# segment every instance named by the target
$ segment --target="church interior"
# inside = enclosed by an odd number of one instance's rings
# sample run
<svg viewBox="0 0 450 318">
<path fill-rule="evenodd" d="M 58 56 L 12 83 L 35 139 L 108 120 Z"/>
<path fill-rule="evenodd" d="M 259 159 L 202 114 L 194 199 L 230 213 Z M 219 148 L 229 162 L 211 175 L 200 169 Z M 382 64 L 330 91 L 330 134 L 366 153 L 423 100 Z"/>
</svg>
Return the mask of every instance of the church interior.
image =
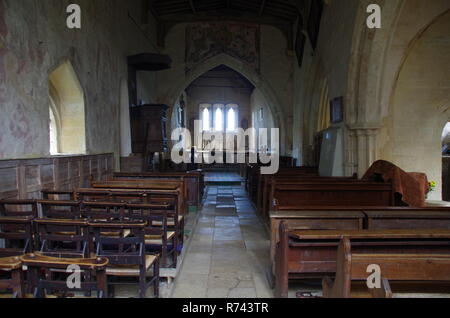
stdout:
<svg viewBox="0 0 450 318">
<path fill-rule="evenodd" d="M 0 298 L 230 298 L 234 299 L 307 298 L 450 298 L 450 0 L 0 0 Z"/>
</svg>

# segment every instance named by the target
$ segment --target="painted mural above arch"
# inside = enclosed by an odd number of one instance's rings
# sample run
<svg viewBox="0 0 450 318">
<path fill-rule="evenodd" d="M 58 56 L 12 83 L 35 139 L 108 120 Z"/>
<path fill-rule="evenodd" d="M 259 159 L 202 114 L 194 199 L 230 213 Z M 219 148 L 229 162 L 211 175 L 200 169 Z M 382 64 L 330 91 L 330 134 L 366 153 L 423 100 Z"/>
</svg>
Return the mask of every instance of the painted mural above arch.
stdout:
<svg viewBox="0 0 450 318">
<path fill-rule="evenodd" d="M 186 28 L 186 55 L 185 59 L 186 67 L 186 72 L 188 72 L 198 64 L 202 63 L 209 59 L 221 54 L 226 54 L 243 62 L 249 65 L 255 72 L 259 73 L 260 69 L 260 25 L 247 23 L 227 21 L 220 21 L 218 22 L 202 22 L 189 24 Z"/>
</svg>

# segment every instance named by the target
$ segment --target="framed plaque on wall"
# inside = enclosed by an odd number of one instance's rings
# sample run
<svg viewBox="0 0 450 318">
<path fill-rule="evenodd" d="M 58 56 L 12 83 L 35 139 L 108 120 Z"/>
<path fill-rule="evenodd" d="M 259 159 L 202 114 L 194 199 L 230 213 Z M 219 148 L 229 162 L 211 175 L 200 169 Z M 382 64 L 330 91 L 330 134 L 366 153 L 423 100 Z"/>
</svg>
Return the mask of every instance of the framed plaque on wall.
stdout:
<svg viewBox="0 0 450 318">
<path fill-rule="evenodd" d="M 344 121 L 344 99 L 342 96 L 336 98 L 331 101 L 331 105 L 330 109 L 331 113 L 331 123 L 335 124 L 336 123 L 340 123 Z"/>
</svg>

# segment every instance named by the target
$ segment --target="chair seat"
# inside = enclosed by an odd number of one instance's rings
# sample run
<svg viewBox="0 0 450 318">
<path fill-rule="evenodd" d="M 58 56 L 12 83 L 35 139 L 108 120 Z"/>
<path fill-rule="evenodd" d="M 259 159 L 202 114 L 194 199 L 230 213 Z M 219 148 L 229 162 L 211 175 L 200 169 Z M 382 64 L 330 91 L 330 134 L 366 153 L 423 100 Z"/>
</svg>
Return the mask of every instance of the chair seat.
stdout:
<svg viewBox="0 0 450 318">
<path fill-rule="evenodd" d="M 117 237 L 117 233 L 119 232 L 102 232 L 101 234 L 102 236 Z M 129 237 L 131 234 L 131 230 L 124 230 L 123 232 L 123 236 L 121 237 Z"/>
<path fill-rule="evenodd" d="M 78 235 L 74 232 L 58 232 L 57 235 L 69 236 L 73 236 Z M 116 234 L 119 232 L 102 232 L 101 234 L 104 236 L 114 237 L 118 235 Z M 123 233 L 123 237 L 127 237 L 130 236 L 131 232 L 130 230 L 124 230 Z"/>
<path fill-rule="evenodd" d="M 121 276 L 128 277 L 132 276 L 132 277 L 140 275 L 139 266 L 135 266 L 125 265 L 121 266 L 119 265 L 115 265 L 113 266 L 109 266 L 106 270 L 106 274 L 109 276 Z M 153 255 L 146 255 L 146 265 L 145 263 L 146 268 L 146 272 L 148 272 L 152 265 L 157 261 L 158 257 L 159 256 Z"/>
<path fill-rule="evenodd" d="M 148 245 L 162 245 L 163 242 L 162 237 L 163 236 L 146 235 L 145 239 L 145 243 Z M 174 238 L 176 234 L 176 232 L 167 232 L 167 240 L 170 240 Z"/>
<path fill-rule="evenodd" d="M 0 270 L 5 271 L 10 271 L 15 270 L 21 268 L 22 264 L 19 257 L 7 257 L 5 258 L 0 258 Z"/>
<path fill-rule="evenodd" d="M 13 294 L 0 294 L 0 299 L 13 299 Z M 32 299 L 35 297 L 31 294 L 27 294 L 23 297 L 25 298 L 28 299 Z M 48 295 L 44 298 L 51 299 L 55 299 L 58 297 L 56 296 Z"/>
<path fill-rule="evenodd" d="M 175 222 L 173 218 L 169 218 L 167 222 L 167 224 L 169 227 L 173 227 L 175 226 Z M 162 226 L 162 222 L 158 221 L 153 221 L 152 224 L 154 226 Z M 179 216 L 178 219 L 178 223 L 181 223 L 183 221 L 184 217 L 185 216 Z"/>
</svg>

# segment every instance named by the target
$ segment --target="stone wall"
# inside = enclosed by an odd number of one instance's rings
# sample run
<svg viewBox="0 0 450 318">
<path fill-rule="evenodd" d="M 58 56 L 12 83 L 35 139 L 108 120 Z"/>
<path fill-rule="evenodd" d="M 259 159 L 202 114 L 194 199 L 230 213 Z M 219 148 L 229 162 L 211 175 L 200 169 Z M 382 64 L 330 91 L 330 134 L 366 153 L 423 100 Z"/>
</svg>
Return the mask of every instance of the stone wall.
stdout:
<svg viewBox="0 0 450 318">
<path fill-rule="evenodd" d="M 271 147 L 271 135 L 270 128 L 277 128 L 274 122 L 273 115 L 271 110 L 259 89 L 255 89 L 251 97 L 251 107 L 252 121 L 251 119 L 252 127 L 256 128 L 257 135 L 260 128 L 265 128 L 269 129 L 268 132 L 268 141 L 267 139 L 268 144 L 264 146 Z M 259 149 L 260 144 L 256 144 L 257 149 Z M 261 116 L 261 110 L 262 112 L 262 119 Z"/>
<path fill-rule="evenodd" d="M 48 79 L 50 72 L 67 60 L 72 64 L 83 90 L 85 102 L 86 140 L 86 154 L 114 153 L 117 159 L 120 149 L 120 84 L 122 79 L 127 78 L 127 63 L 126 59 L 128 55 L 154 51 L 153 46 L 131 20 L 128 13 L 139 22 L 141 15 L 141 0 L 126 1 L 118 0 L 83 0 L 77 1 L 82 11 L 82 28 L 70 30 L 66 25 L 66 7 L 72 2 L 64 0 L 30 0 L 24 1 L 0 0 L 0 113 L 0 159 L 37 158 L 49 156 L 49 90 Z M 154 101 L 156 76 L 143 75 L 139 88 L 140 99 L 147 101 Z M 149 32 L 149 38 L 153 37 L 157 34 Z"/>
<path fill-rule="evenodd" d="M 430 199 L 440 199 L 442 187 L 442 133 L 445 125 L 450 119 L 450 18 L 450 11 L 442 16 L 424 31 L 416 40 L 405 60 L 398 79 L 389 114 L 385 119 L 379 138 L 379 157 L 397 164 L 405 170 L 423 172 L 427 173 L 429 180 L 436 181 L 438 185 L 435 192 L 430 195 Z"/>
<path fill-rule="evenodd" d="M 318 117 L 322 88 L 324 84 L 328 85 L 330 100 L 334 98 L 347 95 L 347 87 L 350 59 L 352 53 L 353 35 L 356 14 L 361 8 L 358 0 L 347 0 L 344 5 L 338 1 L 327 1 L 324 9 L 317 48 L 313 49 L 308 37 L 306 41 L 302 66 L 301 69 L 296 61 L 294 65 L 294 91 L 293 114 L 294 118 L 293 135 L 293 154 L 299 165 L 314 165 L 313 156 L 314 137 L 317 130 Z"/>
</svg>

